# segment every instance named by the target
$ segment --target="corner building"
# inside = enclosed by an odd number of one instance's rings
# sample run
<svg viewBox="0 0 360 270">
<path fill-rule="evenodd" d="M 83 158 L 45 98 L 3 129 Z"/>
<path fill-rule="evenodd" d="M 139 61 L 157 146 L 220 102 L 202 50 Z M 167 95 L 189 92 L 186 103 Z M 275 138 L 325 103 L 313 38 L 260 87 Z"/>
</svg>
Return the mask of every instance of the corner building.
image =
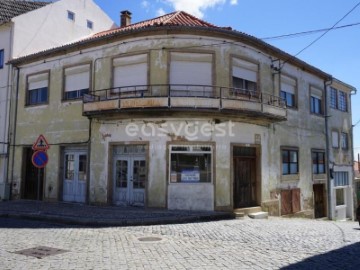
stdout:
<svg viewBox="0 0 360 270">
<path fill-rule="evenodd" d="M 337 194 L 329 176 L 329 153 L 326 141 L 332 142 L 330 128 L 325 115 L 333 79 L 330 75 L 254 37 L 231 29 L 216 26 L 181 11 L 131 25 L 131 13 L 125 10 L 122 14 L 122 25 L 117 29 L 101 32 L 78 42 L 13 60 L 11 64 L 18 69 L 18 108 L 13 113 L 16 132 L 15 145 L 11 151 L 17 161 L 11 167 L 14 176 L 12 185 L 14 198 L 27 198 L 29 173 L 33 170 L 30 158 L 32 154 L 31 146 L 40 133 L 45 136 L 51 147 L 48 151 L 49 162 L 45 169 L 39 171 L 41 180 L 41 199 L 51 201 L 64 201 L 96 204 L 129 205 L 175 209 L 228 211 L 257 206 L 273 215 L 284 215 L 308 212 L 317 217 L 335 214 L 335 204 L 328 208 L 327 192 L 330 187 L 333 196 Z M 352 174 L 350 161 L 349 169 L 345 163 L 341 170 L 348 170 L 344 203 L 345 218 L 352 218 Z M 347 109 L 341 116 L 351 123 L 350 94 L 354 88 L 337 80 L 346 99 Z M 339 147 L 339 152 L 351 153 L 351 134 L 349 126 L 342 126 L 341 131 L 347 134 L 347 149 Z"/>
</svg>

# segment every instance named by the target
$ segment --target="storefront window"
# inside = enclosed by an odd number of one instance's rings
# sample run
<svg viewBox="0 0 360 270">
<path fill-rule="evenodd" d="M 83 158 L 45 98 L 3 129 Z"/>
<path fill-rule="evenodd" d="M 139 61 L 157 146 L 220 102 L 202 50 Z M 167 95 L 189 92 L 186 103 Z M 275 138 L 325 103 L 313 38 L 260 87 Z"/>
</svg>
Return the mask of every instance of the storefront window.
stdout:
<svg viewBox="0 0 360 270">
<path fill-rule="evenodd" d="M 181 145 L 179 146 L 170 146 L 170 183 L 210 183 L 212 178 L 212 146 L 191 145 L 191 146 L 186 145 L 186 146 Z"/>
<path fill-rule="evenodd" d="M 344 190 L 343 188 L 339 188 L 341 189 L 336 189 L 336 206 L 343 205 L 345 205 Z"/>
</svg>

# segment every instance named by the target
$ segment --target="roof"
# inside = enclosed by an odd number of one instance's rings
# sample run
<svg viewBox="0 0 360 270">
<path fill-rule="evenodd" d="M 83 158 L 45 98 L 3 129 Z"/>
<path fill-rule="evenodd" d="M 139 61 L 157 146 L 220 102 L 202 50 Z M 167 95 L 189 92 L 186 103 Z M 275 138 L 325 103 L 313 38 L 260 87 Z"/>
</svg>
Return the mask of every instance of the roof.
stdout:
<svg viewBox="0 0 360 270">
<path fill-rule="evenodd" d="M 2 24 L 8 22 L 13 18 L 22 14 L 35 10 L 51 3 L 52 2 L 33 1 L 11 0 L 0 0 L 0 24 Z"/>
<path fill-rule="evenodd" d="M 332 76 L 317 68 L 281 50 L 255 37 L 239 31 L 232 30 L 232 27 L 220 27 L 197 18 L 183 11 L 179 11 L 126 26 L 113 29 L 97 33 L 84 39 L 57 47 L 18 58 L 10 60 L 8 63 L 15 64 L 15 65 L 44 58 L 69 51 L 81 50 L 81 48 L 91 46 L 99 42 L 111 42 L 111 40 L 123 36 L 132 35 L 136 33 L 141 33 L 141 34 L 152 31 L 160 30 L 198 31 L 207 33 L 211 31 L 213 33 L 223 34 L 233 39 L 250 44 L 265 51 L 270 54 L 272 54 L 280 59 L 287 59 L 286 61 L 314 73 L 327 79 L 331 78 Z"/>
<path fill-rule="evenodd" d="M 140 29 L 148 27 L 157 26 L 176 26 L 203 27 L 218 28 L 222 28 L 209 23 L 199 19 L 185 12 L 181 11 L 177 11 L 172 13 L 171 13 L 158 17 L 133 24 L 123 27 L 121 27 L 101 32 L 93 35 L 90 39 L 98 37 L 107 36 L 126 31 Z"/>
</svg>

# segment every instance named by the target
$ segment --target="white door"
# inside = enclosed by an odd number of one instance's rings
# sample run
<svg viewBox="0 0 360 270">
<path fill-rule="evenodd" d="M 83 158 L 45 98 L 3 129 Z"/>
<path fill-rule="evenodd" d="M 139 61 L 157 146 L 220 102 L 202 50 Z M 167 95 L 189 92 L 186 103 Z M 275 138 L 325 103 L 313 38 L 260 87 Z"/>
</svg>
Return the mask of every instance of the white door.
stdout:
<svg viewBox="0 0 360 270">
<path fill-rule="evenodd" d="M 130 205 L 145 206 L 145 193 L 146 171 L 146 162 L 144 157 L 132 157 L 116 157 L 114 160 L 114 203 L 117 205 Z"/>
<path fill-rule="evenodd" d="M 64 156 L 64 170 L 63 193 L 63 201 L 72 202 L 78 202 L 85 203 L 86 197 L 86 183 L 87 161 L 87 155 L 86 151 L 79 151 L 73 150 L 75 151 L 65 151 Z"/>
</svg>

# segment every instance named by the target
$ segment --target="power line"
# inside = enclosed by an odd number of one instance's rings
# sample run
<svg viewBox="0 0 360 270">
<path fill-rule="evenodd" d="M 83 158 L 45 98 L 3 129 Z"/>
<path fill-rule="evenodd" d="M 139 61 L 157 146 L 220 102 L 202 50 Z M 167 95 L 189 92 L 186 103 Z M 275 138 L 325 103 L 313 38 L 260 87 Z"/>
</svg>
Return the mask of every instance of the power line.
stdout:
<svg viewBox="0 0 360 270">
<path fill-rule="evenodd" d="M 292 38 L 305 35 L 313 34 L 321 32 L 339 29 L 360 25 L 360 22 L 356 23 L 354 23 L 340 26 L 331 28 L 327 28 L 321 29 L 311 30 L 300 32 L 288 34 L 281 35 L 268 37 L 260 38 L 262 40 L 280 39 L 285 38 Z"/>
<path fill-rule="evenodd" d="M 359 2 L 349 11 L 339 20 L 331 27 L 327 30 L 321 35 L 313 41 L 312 42 L 297 53 L 291 57 L 286 60 L 281 66 L 281 68 L 290 60 L 294 58 L 304 51 L 310 47 L 314 44 L 324 36 L 330 31 L 334 29 L 337 25 L 351 13 L 360 5 L 360 2 Z"/>
</svg>

